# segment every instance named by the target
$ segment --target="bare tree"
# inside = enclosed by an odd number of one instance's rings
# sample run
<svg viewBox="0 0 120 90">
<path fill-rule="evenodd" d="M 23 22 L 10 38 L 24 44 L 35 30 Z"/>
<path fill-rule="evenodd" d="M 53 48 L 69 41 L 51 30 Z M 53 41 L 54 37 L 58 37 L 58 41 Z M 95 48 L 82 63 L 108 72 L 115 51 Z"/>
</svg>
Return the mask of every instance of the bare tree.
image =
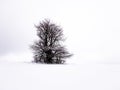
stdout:
<svg viewBox="0 0 120 90">
<path fill-rule="evenodd" d="M 33 51 L 34 55 L 34 62 L 39 63 L 55 64 L 61 64 L 65 62 L 65 60 L 64 59 L 69 57 L 72 56 L 66 49 L 65 47 L 61 45 L 61 41 L 63 41 L 63 32 L 61 28 L 53 23 L 50 22 L 50 20 L 45 20 L 41 22 L 40 23 L 38 26 L 34 26 L 37 28 L 37 35 L 39 38 L 40 39 L 36 42 L 34 42 L 34 43 L 31 47 L 34 52 Z"/>
</svg>

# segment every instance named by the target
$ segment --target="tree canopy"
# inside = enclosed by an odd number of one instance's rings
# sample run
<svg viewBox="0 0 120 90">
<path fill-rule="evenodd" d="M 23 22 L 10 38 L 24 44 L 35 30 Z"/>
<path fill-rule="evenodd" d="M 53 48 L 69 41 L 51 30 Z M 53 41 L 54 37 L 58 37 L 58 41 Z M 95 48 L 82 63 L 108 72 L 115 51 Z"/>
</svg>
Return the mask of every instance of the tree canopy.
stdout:
<svg viewBox="0 0 120 90">
<path fill-rule="evenodd" d="M 65 62 L 65 58 L 67 58 L 73 55 L 69 53 L 64 46 L 60 45 L 62 44 L 60 43 L 64 41 L 63 35 L 63 31 L 61 27 L 53 23 L 52 24 L 50 20 L 46 20 L 46 19 L 44 20 L 43 21 L 38 24 L 40 25 L 35 26 L 37 29 L 37 35 L 39 38 L 39 40 L 35 42 L 34 43 L 31 47 L 33 51 L 34 55 L 34 62 L 39 63 L 54 64 L 61 64 Z"/>
</svg>

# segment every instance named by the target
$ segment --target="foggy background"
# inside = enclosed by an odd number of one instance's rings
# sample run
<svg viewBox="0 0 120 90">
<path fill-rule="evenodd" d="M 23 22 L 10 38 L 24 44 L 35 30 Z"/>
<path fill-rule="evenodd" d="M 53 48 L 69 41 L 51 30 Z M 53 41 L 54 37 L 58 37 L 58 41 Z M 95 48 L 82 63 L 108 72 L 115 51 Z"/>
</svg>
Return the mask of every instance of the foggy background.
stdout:
<svg viewBox="0 0 120 90">
<path fill-rule="evenodd" d="M 29 47 L 37 38 L 36 33 L 36 29 L 33 25 L 38 25 L 40 21 L 45 19 L 46 18 L 50 19 L 50 20 L 58 25 L 60 25 L 63 29 L 65 37 L 67 38 L 65 42 L 66 48 L 75 55 L 71 58 L 66 61 L 72 63 L 120 63 L 120 1 L 118 0 L 0 0 L 0 61 L 25 61 L 25 62 L 33 60 L 32 56 L 32 52 Z"/>
</svg>

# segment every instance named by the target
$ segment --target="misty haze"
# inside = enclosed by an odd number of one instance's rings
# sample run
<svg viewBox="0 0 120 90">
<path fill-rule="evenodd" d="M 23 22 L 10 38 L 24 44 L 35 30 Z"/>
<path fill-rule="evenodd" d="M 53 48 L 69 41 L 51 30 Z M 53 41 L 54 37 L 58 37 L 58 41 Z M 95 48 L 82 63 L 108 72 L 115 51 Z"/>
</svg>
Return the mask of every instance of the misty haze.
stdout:
<svg viewBox="0 0 120 90">
<path fill-rule="evenodd" d="M 120 0 L 0 0 L 0 90 L 57 90 L 55 89 L 62 90 L 120 90 L 120 41 L 119 43 L 120 35 Z M 50 62 L 52 64 L 31 63 L 35 60 L 35 55 L 31 49 L 30 46 L 34 44 L 34 41 L 39 40 L 36 34 L 37 34 L 35 25 L 39 25 L 45 18 L 49 19 L 57 25 L 62 27 L 63 33 L 65 37 L 65 42 L 61 43 L 61 46 L 65 44 L 65 48 L 69 51 L 70 55 L 73 54 L 73 57 L 65 59 L 65 64 L 56 65 L 56 64 L 52 65 L 54 60 L 54 63 L 63 63 L 62 59 L 57 59 L 64 54 L 54 57 L 53 53 L 54 51 L 49 50 L 45 53 L 47 57 L 43 57 L 43 59 L 36 59 L 37 61 L 44 60 L 50 60 L 46 63 Z"/>
</svg>

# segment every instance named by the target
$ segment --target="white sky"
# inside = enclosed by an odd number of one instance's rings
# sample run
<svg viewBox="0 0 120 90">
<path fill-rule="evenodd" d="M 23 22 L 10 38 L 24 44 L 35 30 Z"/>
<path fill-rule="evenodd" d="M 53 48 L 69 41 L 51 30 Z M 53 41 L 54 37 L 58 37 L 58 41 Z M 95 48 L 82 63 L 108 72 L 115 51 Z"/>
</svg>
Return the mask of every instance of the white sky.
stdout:
<svg viewBox="0 0 120 90">
<path fill-rule="evenodd" d="M 65 37 L 67 37 L 65 44 L 70 52 L 71 52 L 75 55 L 70 59 L 67 60 L 74 63 L 87 63 L 91 62 L 98 63 L 104 62 L 105 63 L 120 63 L 120 40 L 119 42 L 120 36 L 120 1 L 118 0 L 0 0 L 0 59 L 2 60 L 6 59 L 7 60 L 14 60 L 23 61 L 32 60 L 31 53 L 30 48 L 29 50 L 29 45 L 32 44 L 36 37 L 36 32 L 34 26 L 34 24 L 38 24 L 39 22 L 45 18 L 48 18 L 59 25 L 63 27 Z"/>
</svg>

